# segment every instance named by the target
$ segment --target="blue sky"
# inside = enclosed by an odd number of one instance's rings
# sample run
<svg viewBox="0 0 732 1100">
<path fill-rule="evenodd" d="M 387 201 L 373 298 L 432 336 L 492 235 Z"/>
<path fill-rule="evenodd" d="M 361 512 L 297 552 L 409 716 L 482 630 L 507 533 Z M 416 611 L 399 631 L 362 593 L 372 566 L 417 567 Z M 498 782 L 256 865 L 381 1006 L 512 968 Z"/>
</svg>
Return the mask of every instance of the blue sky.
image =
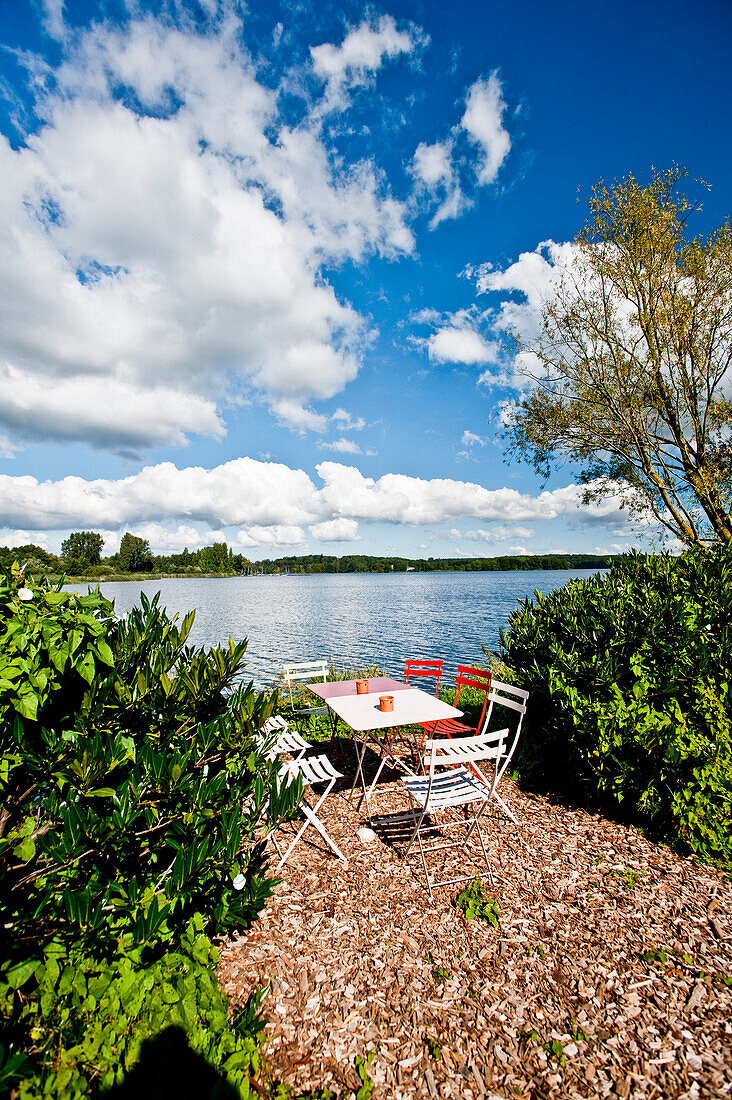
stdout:
<svg viewBox="0 0 732 1100">
<path fill-rule="evenodd" d="M 34 541 L 56 550 L 70 529 L 100 529 L 112 551 L 125 529 L 141 534 L 160 552 L 222 538 L 253 559 L 285 552 L 388 553 L 429 556 L 616 549 L 653 542 L 653 532 L 633 530 L 613 499 L 598 509 L 583 506 L 573 469 L 560 467 L 545 485 L 523 464 L 505 462 L 500 410 L 528 384 L 500 340 L 506 322 L 530 335 L 555 271 L 587 214 L 583 198 L 595 182 L 681 163 L 713 185 L 693 228 L 704 233 L 727 217 L 732 173 L 729 124 L 732 10 L 727 2 L 442 4 L 206 3 L 202 5 L 2 0 L 0 75 L 0 542 Z"/>
</svg>

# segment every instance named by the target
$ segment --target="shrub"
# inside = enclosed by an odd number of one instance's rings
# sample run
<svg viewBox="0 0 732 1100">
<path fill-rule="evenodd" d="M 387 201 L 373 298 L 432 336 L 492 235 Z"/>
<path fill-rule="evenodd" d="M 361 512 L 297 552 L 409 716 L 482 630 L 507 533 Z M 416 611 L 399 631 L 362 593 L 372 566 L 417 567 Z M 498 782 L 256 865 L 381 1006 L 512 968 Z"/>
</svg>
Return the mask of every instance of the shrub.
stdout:
<svg viewBox="0 0 732 1100">
<path fill-rule="evenodd" d="M 569 582 L 564 588 L 521 604 L 501 636 L 502 656 L 512 668 L 515 682 L 532 692 L 524 736 L 517 762 L 523 776 L 578 796 L 600 799 L 649 827 L 659 838 L 707 859 L 729 862 L 732 856 L 729 825 L 732 795 L 732 549 L 717 546 L 706 552 L 688 552 L 678 557 L 631 554 L 615 561 L 607 575 Z"/>
<path fill-rule="evenodd" d="M 211 932 L 247 927 L 258 915 L 275 882 L 266 875 L 265 833 L 279 818 L 293 814 L 303 793 L 301 783 L 278 784 L 278 766 L 258 752 L 256 740 L 278 697 L 257 693 L 250 684 L 231 689 L 242 668 L 246 642 L 204 651 L 187 645 L 193 613 L 178 622 L 141 594 L 142 606 L 117 621 L 112 605 L 97 591 L 82 597 L 22 578 L 17 569 L 0 578 L 0 796 L 0 907 L 3 913 L 0 946 L 9 985 L 22 983 L 26 1013 L 13 1016 L 15 1030 L 31 1026 L 36 1005 L 41 1019 L 53 1014 L 53 998 L 42 988 L 44 950 L 61 952 L 78 974 L 94 960 L 101 975 L 123 955 L 134 968 L 157 967 L 166 952 L 176 951 L 194 920 Z M 41 1027 L 56 1027 L 63 1046 L 62 1023 L 47 1022 Z"/>
<path fill-rule="evenodd" d="M 203 920 L 197 916 L 182 936 L 178 950 L 168 951 L 152 964 L 144 965 L 141 949 L 133 949 L 128 937 L 107 961 L 55 942 L 48 945 L 40 962 L 7 968 L 0 975 L 0 1018 L 8 1048 L 4 1067 L 0 1060 L 0 1087 L 19 1083 L 18 1100 L 77 1100 L 121 1084 L 130 1069 L 139 1061 L 142 1044 L 163 1033 L 163 1046 L 175 1043 L 179 1055 L 194 1069 L 218 1069 L 209 1076 L 224 1080 L 242 1096 L 249 1096 L 249 1078 L 260 1070 L 259 1051 L 256 1034 L 262 1023 L 255 1016 L 261 994 L 252 998 L 238 1016 L 229 1021 L 226 996 L 217 984 L 214 972 L 220 955 L 203 933 Z M 23 994 L 32 980 L 36 993 L 28 1000 Z M 168 1080 L 176 1075 L 176 1066 L 167 1065 Z M 170 1035 L 170 1028 L 181 1028 L 177 1040 Z"/>
</svg>

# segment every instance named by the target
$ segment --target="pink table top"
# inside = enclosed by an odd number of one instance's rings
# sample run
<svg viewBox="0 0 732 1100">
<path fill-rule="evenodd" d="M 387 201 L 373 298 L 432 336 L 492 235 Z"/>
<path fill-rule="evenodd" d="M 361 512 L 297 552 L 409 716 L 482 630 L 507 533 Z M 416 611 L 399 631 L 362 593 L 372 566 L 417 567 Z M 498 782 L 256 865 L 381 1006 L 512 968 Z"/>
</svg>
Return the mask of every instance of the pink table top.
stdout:
<svg viewBox="0 0 732 1100">
<path fill-rule="evenodd" d="M 356 686 L 356 679 L 312 684 L 307 685 L 310 691 L 325 701 L 335 698 L 357 695 Z M 409 690 L 411 685 L 386 677 L 373 677 L 368 679 L 369 693 L 377 693 L 382 694 L 400 691 Z"/>
<path fill-rule="evenodd" d="M 394 690 L 394 711 L 382 712 L 379 708 L 379 694 L 385 694 L 383 690 L 360 695 L 353 694 L 330 697 L 328 706 L 354 731 L 363 732 L 415 724 L 436 722 L 442 719 L 461 717 L 463 712 L 437 698 L 418 689 L 402 684 L 399 691 Z"/>
</svg>

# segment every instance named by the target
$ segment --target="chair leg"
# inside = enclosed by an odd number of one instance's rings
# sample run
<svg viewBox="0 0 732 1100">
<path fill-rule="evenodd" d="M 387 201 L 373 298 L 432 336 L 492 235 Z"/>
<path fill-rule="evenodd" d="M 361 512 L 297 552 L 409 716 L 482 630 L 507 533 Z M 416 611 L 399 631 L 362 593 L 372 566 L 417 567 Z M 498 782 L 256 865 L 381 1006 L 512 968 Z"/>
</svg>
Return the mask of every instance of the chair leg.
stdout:
<svg viewBox="0 0 732 1100">
<path fill-rule="evenodd" d="M 346 862 L 346 859 L 329 836 L 317 816 L 317 812 L 334 785 L 336 779 L 331 779 L 314 807 L 310 807 L 305 800 L 299 806 L 306 819 L 277 865 L 276 871 L 285 863 L 288 857 L 310 824 L 323 836 L 339 858 Z"/>
<path fill-rule="evenodd" d="M 496 800 L 510 820 L 520 829 L 518 821 L 512 812 L 500 796 L 494 790 L 493 797 Z"/>
</svg>

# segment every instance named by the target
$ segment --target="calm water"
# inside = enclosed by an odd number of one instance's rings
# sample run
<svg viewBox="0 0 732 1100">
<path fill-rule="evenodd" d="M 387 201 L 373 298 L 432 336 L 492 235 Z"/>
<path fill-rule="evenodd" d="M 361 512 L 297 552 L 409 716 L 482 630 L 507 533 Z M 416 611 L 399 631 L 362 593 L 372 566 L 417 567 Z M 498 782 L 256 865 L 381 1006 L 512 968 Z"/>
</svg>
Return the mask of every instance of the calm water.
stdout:
<svg viewBox="0 0 732 1100">
<path fill-rule="evenodd" d="M 457 664 L 482 661 L 481 643 L 493 648 L 517 601 L 532 596 L 537 589 L 547 594 L 573 577 L 590 575 L 585 571 L 524 571 L 520 572 L 303 575 L 197 579 L 178 579 L 100 584 L 104 595 L 113 600 L 120 616 L 138 602 L 141 589 L 149 596 L 161 590 L 161 602 L 170 613 L 197 610 L 190 642 L 210 645 L 248 637 L 247 675 L 259 682 L 275 679 L 284 661 L 323 657 L 332 659 L 338 667 L 380 666 L 386 673 L 399 674 L 406 657 L 443 657 L 447 672 L 454 673 Z M 87 586 L 74 586 L 84 592 Z"/>
</svg>

